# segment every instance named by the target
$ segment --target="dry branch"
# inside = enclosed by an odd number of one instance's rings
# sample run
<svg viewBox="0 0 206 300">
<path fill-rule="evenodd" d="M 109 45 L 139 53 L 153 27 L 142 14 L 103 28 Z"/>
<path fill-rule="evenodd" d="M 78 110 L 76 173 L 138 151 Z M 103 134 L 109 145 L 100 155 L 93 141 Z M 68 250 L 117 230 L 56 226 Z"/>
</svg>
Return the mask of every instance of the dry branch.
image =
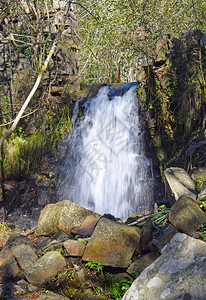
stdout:
<svg viewBox="0 0 206 300">
<path fill-rule="evenodd" d="M 2 154 L 2 149 L 4 140 L 15 130 L 17 125 L 23 114 L 29 103 L 38 87 L 42 78 L 44 72 L 47 68 L 49 62 L 55 49 L 57 43 L 60 35 L 61 34 L 57 35 L 55 40 L 54 41 L 51 49 L 45 61 L 43 66 L 31 91 L 23 105 L 16 117 L 10 129 L 4 133 L 0 139 L 0 151 Z M 2 159 L 1 155 L 0 158 Z"/>
</svg>

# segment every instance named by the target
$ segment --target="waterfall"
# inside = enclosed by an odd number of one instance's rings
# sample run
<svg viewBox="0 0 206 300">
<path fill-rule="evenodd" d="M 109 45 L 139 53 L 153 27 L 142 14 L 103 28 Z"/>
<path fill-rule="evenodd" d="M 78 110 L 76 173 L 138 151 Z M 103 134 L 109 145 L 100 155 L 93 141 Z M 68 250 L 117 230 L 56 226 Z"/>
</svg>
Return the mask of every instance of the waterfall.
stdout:
<svg viewBox="0 0 206 300">
<path fill-rule="evenodd" d="M 141 128 L 138 111 L 138 103 L 136 95 L 136 87 L 134 86 L 127 91 L 123 96 L 115 96 L 112 100 L 108 95 L 111 90 L 109 87 L 102 87 L 95 98 L 85 103 L 86 111 L 83 119 L 79 125 L 74 129 L 71 137 L 68 141 L 67 150 L 63 160 L 58 191 L 59 196 L 59 200 L 68 199 L 86 208 L 102 214 L 109 213 L 125 221 L 127 217 L 134 213 L 143 212 L 152 208 L 153 204 L 153 191 L 154 179 L 151 160 L 146 155 L 144 149 L 144 133 Z"/>
</svg>

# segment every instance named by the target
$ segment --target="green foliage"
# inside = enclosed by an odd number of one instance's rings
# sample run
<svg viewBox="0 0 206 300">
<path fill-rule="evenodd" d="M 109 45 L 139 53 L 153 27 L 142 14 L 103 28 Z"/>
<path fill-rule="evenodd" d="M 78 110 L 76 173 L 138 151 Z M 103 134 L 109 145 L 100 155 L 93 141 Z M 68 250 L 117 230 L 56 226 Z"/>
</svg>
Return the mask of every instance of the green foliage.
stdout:
<svg viewBox="0 0 206 300">
<path fill-rule="evenodd" d="M 39 257 L 43 256 L 45 254 L 49 251 L 57 251 L 61 253 L 62 253 L 62 243 L 58 243 L 50 245 L 44 247 L 44 248 L 41 249 L 36 251 L 36 253 L 38 256 Z M 55 281 L 55 279 L 52 280 Z"/>
<path fill-rule="evenodd" d="M 105 283 L 107 287 L 107 290 L 110 296 L 114 297 L 114 299 L 119 300 L 121 299 L 124 294 L 130 287 L 132 283 L 132 281 L 128 279 L 117 280 L 113 274 L 106 273 Z"/>
<path fill-rule="evenodd" d="M 129 272 L 132 277 L 135 278 L 139 276 L 140 275 L 140 271 L 139 273 L 138 268 L 141 266 L 137 265 L 134 265 L 134 269 L 128 269 Z"/>
<path fill-rule="evenodd" d="M 206 0 L 197 0 L 194 5 L 192 0 L 185 0 L 171 1 L 160 0 L 157 6 L 157 1 L 153 0 L 144 0 L 136 1 L 130 0 L 126 1 L 116 0 L 99 1 L 91 0 L 81 0 L 81 2 L 92 14 L 87 13 L 82 7 L 79 7 L 79 33 L 81 37 L 80 44 L 81 51 L 80 56 L 82 66 L 85 66 L 83 73 L 85 77 L 90 83 L 98 80 L 101 82 L 114 81 L 118 68 L 120 64 L 121 76 L 121 81 L 134 81 L 137 66 L 142 63 L 146 64 L 151 63 L 157 39 L 160 35 L 165 33 L 169 34 L 173 37 L 180 37 L 182 33 L 195 28 L 200 28 L 204 32 L 206 25 L 206 20 L 202 17 L 205 12 Z"/>
<path fill-rule="evenodd" d="M 84 265 L 90 268 L 91 269 L 97 270 L 96 271 L 101 273 L 103 276 L 103 265 L 99 264 L 101 263 L 95 262 L 89 262 Z"/>
<path fill-rule="evenodd" d="M 198 238 L 203 241 L 206 242 L 206 222 L 205 222 L 199 226 L 199 237 Z"/>
<path fill-rule="evenodd" d="M 158 230 L 159 230 L 164 227 L 168 224 L 168 220 L 170 208 L 167 208 L 163 205 L 159 207 L 162 209 L 162 210 L 158 212 L 154 213 L 150 216 L 151 222 L 152 220 L 152 225 Z"/>
<path fill-rule="evenodd" d="M 203 185 L 204 181 L 206 181 L 206 177 L 203 177 L 193 176 L 193 180 L 194 180 L 196 185 L 196 189 L 199 193 Z"/>
<path fill-rule="evenodd" d="M 163 211 L 167 208 L 166 207 L 165 205 L 161 205 L 159 206 L 158 207 L 158 211 Z"/>
<path fill-rule="evenodd" d="M 198 203 L 201 209 L 204 209 L 202 210 L 206 211 L 206 196 L 205 196 L 203 197 L 202 197 L 199 203 Z"/>
<path fill-rule="evenodd" d="M 13 178 L 17 179 L 35 172 L 38 170 L 40 164 L 44 158 L 46 154 L 51 153 L 56 154 L 56 144 L 59 140 L 63 139 L 64 135 L 71 130 L 71 123 L 69 117 L 69 107 L 65 108 L 61 109 L 55 118 L 50 117 L 49 115 L 45 115 L 45 119 L 39 130 L 35 131 L 37 132 L 32 135 L 26 136 L 24 132 L 23 127 L 19 127 L 16 132 L 12 133 L 9 139 L 4 142 L 4 151 L 5 157 L 3 161 L 4 170 L 5 174 L 5 179 Z"/>
<path fill-rule="evenodd" d="M 126 279 L 119 279 L 113 274 L 107 273 L 103 273 L 103 265 L 97 262 L 89 262 L 85 264 L 86 267 L 92 270 L 92 272 L 87 272 L 89 276 L 92 283 L 93 289 L 94 287 L 94 292 L 98 294 L 104 295 L 110 299 L 114 299 L 119 300 L 131 285 L 132 284 L 132 280 Z"/>
</svg>

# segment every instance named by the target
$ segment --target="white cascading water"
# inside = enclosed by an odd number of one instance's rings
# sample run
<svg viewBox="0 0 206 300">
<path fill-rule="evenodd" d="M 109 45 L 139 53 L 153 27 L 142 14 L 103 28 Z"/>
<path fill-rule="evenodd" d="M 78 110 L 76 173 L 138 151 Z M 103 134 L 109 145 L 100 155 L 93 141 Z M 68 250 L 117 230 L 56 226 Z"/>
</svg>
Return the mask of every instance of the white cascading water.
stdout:
<svg viewBox="0 0 206 300">
<path fill-rule="evenodd" d="M 136 87 L 131 88 L 122 96 L 115 96 L 110 102 L 108 97 L 109 87 L 102 87 L 87 109 L 84 118 L 79 126 L 74 129 L 71 137 L 68 141 L 68 148 L 62 164 L 61 177 L 58 191 L 59 195 L 59 200 L 68 199 L 86 208 L 102 214 L 109 213 L 125 221 L 131 214 L 151 209 L 153 205 L 153 190 L 154 180 L 151 160 L 146 157 L 144 149 L 143 137 L 143 133 L 140 126 L 138 111 L 138 104 L 136 94 Z"/>
</svg>

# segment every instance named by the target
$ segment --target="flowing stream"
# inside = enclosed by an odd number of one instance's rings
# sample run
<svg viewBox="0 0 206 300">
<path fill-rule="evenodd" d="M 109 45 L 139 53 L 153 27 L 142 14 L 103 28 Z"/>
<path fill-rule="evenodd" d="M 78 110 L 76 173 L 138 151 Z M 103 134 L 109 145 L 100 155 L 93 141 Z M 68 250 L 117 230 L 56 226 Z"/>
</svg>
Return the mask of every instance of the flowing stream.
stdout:
<svg viewBox="0 0 206 300">
<path fill-rule="evenodd" d="M 108 87 L 102 87 L 95 98 L 85 103 L 86 111 L 83 119 L 79 125 L 75 127 L 72 135 L 67 143 L 67 150 L 62 162 L 60 181 L 58 190 L 59 200 L 68 199 L 86 208 L 102 214 L 109 213 L 125 221 L 131 214 L 151 209 L 153 205 L 153 199 L 154 179 L 151 159 L 146 156 L 144 149 L 144 133 L 140 125 L 138 110 L 138 103 L 136 95 L 136 85 L 127 91 L 123 96 L 114 96 L 111 101 L 111 89 Z M 77 113 L 77 105 L 75 108 Z"/>
</svg>

